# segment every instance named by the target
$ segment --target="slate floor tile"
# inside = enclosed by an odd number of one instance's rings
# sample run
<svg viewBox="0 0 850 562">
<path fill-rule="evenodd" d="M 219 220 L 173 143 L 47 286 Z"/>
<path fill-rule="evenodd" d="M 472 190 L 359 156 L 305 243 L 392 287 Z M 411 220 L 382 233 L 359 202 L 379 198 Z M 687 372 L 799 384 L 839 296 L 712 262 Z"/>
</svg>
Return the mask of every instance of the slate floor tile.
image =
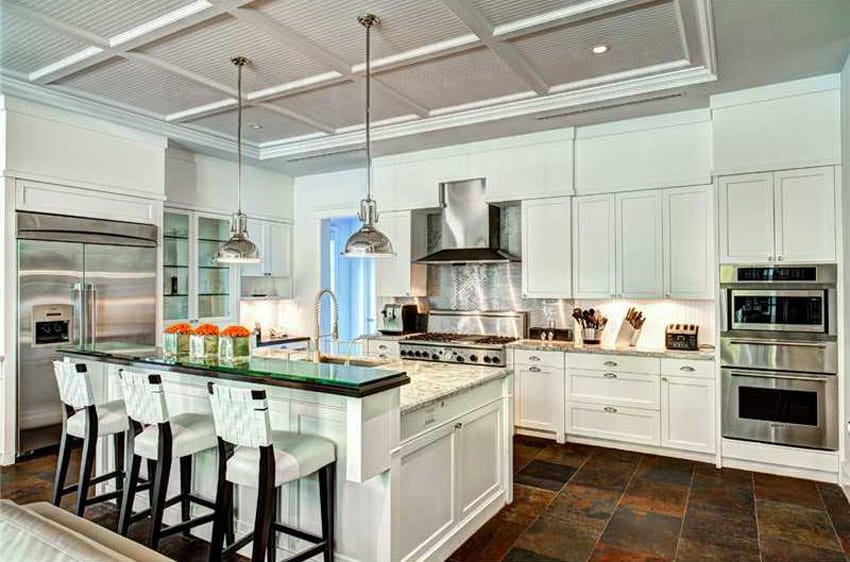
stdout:
<svg viewBox="0 0 850 562">
<path fill-rule="evenodd" d="M 647 456 L 640 464 L 634 476 L 635 480 L 648 480 L 654 482 L 658 482 L 683 486 L 690 486 L 692 477 L 694 470 L 694 462 L 686 460 L 657 456 Z"/>
<path fill-rule="evenodd" d="M 498 517 L 518 524 L 528 526 L 540 515 L 544 512 L 549 504 L 556 496 L 556 492 L 535 487 L 527 486 L 519 484 L 514 484 L 514 492 L 513 503 L 500 511 Z"/>
<path fill-rule="evenodd" d="M 757 500 L 756 505 L 758 526 L 761 540 L 779 539 L 792 543 L 797 543 L 817 548 L 840 551 L 841 549 L 831 522 L 825 511 L 810 509 L 795 505 L 767 500 Z"/>
<path fill-rule="evenodd" d="M 601 539 L 603 543 L 626 550 L 634 550 L 670 560 L 674 556 L 682 522 L 681 518 L 658 513 L 637 511 L 627 507 L 620 506 L 615 511 Z"/>
<path fill-rule="evenodd" d="M 593 551 L 601 533 L 604 523 L 594 524 L 586 522 L 568 521 L 554 517 L 542 516 L 535 521 L 518 539 L 515 546 L 523 549 L 559 560 L 571 562 L 586 561 Z"/>
<path fill-rule="evenodd" d="M 450 556 L 458 562 L 497 562 L 501 561 L 527 526 L 525 526 L 495 517 L 489 521 Z"/>
<path fill-rule="evenodd" d="M 585 462 L 572 479 L 572 483 L 590 487 L 594 487 L 618 492 L 622 492 L 630 481 L 639 461 L 629 460 L 620 460 L 606 456 L 599 456 L 594 454 Z"/>
<path fill-rule="evenodd" d="M 537 457 L 537 459 L 578 468 L 589 458 L 593 451 L 591 447 L 578 444 L 566 443 L 568 444 L 558 444 L 557 443 L 549 446 L 541 451 Z"/>
<path fill-rule="evenodd" d="M 590 558 L 592 562 L 661 562 L 668 559 L 661 557 L 651 554 L 633 550 L 625 549 L 613 546 L 600 542 L 596 547 Z"/>
<path fill-rule="evenodd" d="M 696 540 L 682 537 L 679 541 L 675 561 L 681 562 L 760 562 L 759 545 L 754 542 L 740 542 L 731 546 L 714 545 L 700 542 Z"/>
<path fill-rule="evenodd" d="M 699 472 L 695 472 L 688 502 L 697 505 L 708 506 L 718 509 L 724 509 L 731 512 L 751 512 L 754 508 L 754 497 L 752 481 L 752 477 L 744 480 L 740 479 L 737 474 L 724 475 L 716 474 L 709 475 Z"/>
<path fill-rule="evenodd" d="M 625 506 L 640 511 L 645 511 L 664 514 L 679 518 L 684 516 L 686 502 L 689 490 L 688 486 L 667 483 L 645 479 L 640 480 L 636 477 L 628 487 L 620 502 L 620 506 Z"/>
<path fill-rule="evenodd" d="M 731 512 L 706 506 L 698 506 L 689 501 L 682 528 L 682 537 L 701 543 L 721 547 L 735 548 L 741 542 L 756 544 L 758 540 L 758 530 L 754 510 L 737 512 Z"/>
<path fill-rule="evenodd" d="M 828 514 L 836 531 L 839 541 L 844 549 L 845 553 L 850 553 L 850 506 L 844 493 L 840 487 L 834 484 L 818 483 L 818 489 Z"/>
<path fill-rule="evenodd" d="M 581 519 L 586 518 L 599 520 L 603 522 L 607 521 L 613 513 L 621 494 L 618 492 L 591 487 L 587 487 L 570 483 L 557 495 L 547 508 L 547 514 L 564 519 Z"/>
<path fill-rule="evenodd" d="M 777 539 L 768 538 L 761 541 L 762 562 L 845 562 L 847 559 L 843 552 L 834 550 L 819 548 L 803 544 Z"/>
<path fill-rule="evenodd" d="M 502 561 L 503 562 L 561 562 L 561 560 L 521 548 L 515 547 L 510 550 Z"/>
<path fill-rule="evenodd" d="M 793 504 L 814 509 L 823 509 L 824 507 L 817 489 L 815 482 L 811 481 L 768 474 L 754 473 L 755 498 Z"/>
<path fill-rule="evenodd" d="M 574 468 L 560 464 L 552 463 L 535 459 L 529 463 L 516 474 L 515 479 L 516 483 L 545 489 L 558 492 L 575 472 Z"/>
</svg>

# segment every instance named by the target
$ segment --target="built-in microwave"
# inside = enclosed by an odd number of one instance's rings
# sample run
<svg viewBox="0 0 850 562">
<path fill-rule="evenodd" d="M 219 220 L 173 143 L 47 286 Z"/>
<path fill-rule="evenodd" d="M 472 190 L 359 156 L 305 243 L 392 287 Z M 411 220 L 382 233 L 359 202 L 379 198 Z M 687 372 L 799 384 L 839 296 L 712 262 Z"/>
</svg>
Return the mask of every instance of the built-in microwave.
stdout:
<svg viewBox="0 0 850 562">
<path fill-rule="evenodd" d="M 720 268 L 722 324 L 721 331 L 742 333 L 755 332 L 779 332 L 836 335 L 836 282 L 837 270 L 834 264 L 820 265 L 780 266 L 763 267 L 759 266 L 725 265 Z"/>
</svg>

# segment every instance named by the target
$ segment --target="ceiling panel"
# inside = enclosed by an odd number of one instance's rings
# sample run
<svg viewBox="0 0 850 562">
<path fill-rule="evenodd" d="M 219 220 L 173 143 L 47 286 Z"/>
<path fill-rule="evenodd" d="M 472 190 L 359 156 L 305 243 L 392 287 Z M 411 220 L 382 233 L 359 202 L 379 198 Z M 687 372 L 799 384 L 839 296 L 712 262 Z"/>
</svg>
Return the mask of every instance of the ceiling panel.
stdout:
<svg viewBox="0 0 850 562">
<path fill-rule="evenodd" d="M 45 27 L 34 24 L 14 16 L 0 7 L 0 66 L 18 72 L 29 73 L 86 48 L 86 44 L 52 31 Z"/>
<path fill-rule="evenodd" d="M 495 25 L 500 25 L 529 18 L 581 3 L 586 0 L 466 0 L 481 12 L 489 22 Z"/>
<path fill-rule="evenodd" d="M 289 137 L 293 137 L 317 132 L 314 128 L 277 113 L 258 107 L 250 106 L 243 109 L 243 138 L 250 142 L 264 142 Z M 236 138 L 237 114 L 235 110 L 209 116 L 187 123 L 187 125 L 201 127 Z M 258 129 L 251 125 L 258 125 L 262 127 Z"/>
<path fill-rule="evenodd" d="M 158 57 L 180 67 L 235 88 L 237 72 L 229 60 L 236 55 L 247 56 L 252 63 L 245 69 L 243 85 L 246 90 L 250 91 L 268 87 L 328 72 L 329 68 L 287 47 L 282 43 L 250 26 L 227 15 L 223 15 L 193 28 L 182 34 L 170 36 L 142 49 L 144 53 Z"/>
<path fill-rule="evenodd" d="M 160 114 L 168 114 L 219 101 L 226 97 L 216 91 L 207 88 L 172 73 L 163 71 L 150 66 L 123 59 L 114 59 L 60 81 L 59 84 L 127 104 Z"/>
<path fill-rule="evenodd" d="M 478 48 L 464 53 L 377 74 L 381 81 L 431 109 L 443 108 L 528 91 L 529 87 L 512 72 L 502 61 L 486 48 Z"/>
<path fill-rule="evenodd" d="M 193 3 L 196 0 L 24 0 L 17 1 L 31 9 L 53 17 L 62 21 L 103 37 L 110 37 L 131 29 L 157 18 L 172 11 Z"/>
<path fill-rule="evenodd" d="M 348 82 L 288 97 L 273 103 L 282 107 L 331 125 L 337 128 L 360 124 L 365 121 L 365 92 L 363 83 Z M 409 114 L 411 113 L 407 107 L 400 104 L 393 99 L 381 93 L 373 84 L 372 95 L 372 122 Z"/>
<path fill-rule="evenodd" d="M 365 58 L 365 30 L 357 21 L 357 15 L 369 12 L 378 16 L 382 22 L 372 32 L 372 56 L 373 60 L 415 49 L 437 42 L 471 34 L 469 29 L 439 1 L 403 0 L 283 0 L 266 1 L 251 5 L 283 24 L 352 64 L 363 62 Z"/>
<path fill-rule="evenodd" d="M 557 85 L 672 61 L 684 58 L 683 44 L 677 11 L 673 2 L 666 2 L 590 20 L 511 42 L 517 49 L 542 75 L 550 85 Z M 600 55 L 592 55 L 591 48 L 599 43 L 609 45 L 609 51 Z"/>
</svg>

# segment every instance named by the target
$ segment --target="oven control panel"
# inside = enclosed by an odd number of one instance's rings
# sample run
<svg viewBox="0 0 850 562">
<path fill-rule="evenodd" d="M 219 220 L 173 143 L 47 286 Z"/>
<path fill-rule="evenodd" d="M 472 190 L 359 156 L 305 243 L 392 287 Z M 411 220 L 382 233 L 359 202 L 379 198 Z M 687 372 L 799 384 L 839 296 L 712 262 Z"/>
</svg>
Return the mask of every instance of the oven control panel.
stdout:
<svg viewBox="0 0 850 562">
<path fill-rule="evenodd" d="M 73 308 L 69 305 L 54 304 L 56 305 L 37 305 L 32 307 L 32 346 L 37 347 L 58 345 L 70 343 L 71 339 L 71 329 Z"/>
<path fill-rule="evenodd" d="M 419 344 L 400 342 L 400 355 L 402 359 L 409 359 L 464 364 L 505 367 L 505 353 L 503 349 L 496 349 L 456 346 L 423 345 Z"/>
</svg>

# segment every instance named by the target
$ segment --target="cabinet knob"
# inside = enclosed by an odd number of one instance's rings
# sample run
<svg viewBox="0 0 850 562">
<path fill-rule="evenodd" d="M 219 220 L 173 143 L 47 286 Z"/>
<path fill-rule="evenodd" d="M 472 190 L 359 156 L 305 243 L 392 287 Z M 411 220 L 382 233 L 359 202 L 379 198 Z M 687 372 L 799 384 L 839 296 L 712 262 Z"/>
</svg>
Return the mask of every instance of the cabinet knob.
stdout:
<svg viewBox="0 0 850 562">
<path fill-rule="evenodd" d="M 768 261 L 771 261 L 771 263 L 774 259 L 772 255 L 770 255 L 767 257 Z"/>
<path fill-rule="evenodd" d="M 532 361 L 539 361 L 541 360 L 540 357 L 536 356 L 529 356 L 529 358 L 528 359 Z"/>
<path fill-rule="evenodd" d="M 541 372 L 541 369 L 533 366 L 528 368 L 529 372 L 537 373 Z"/>
<path fill-rule="evenodd" d="M 608 406 L 610 407 L 605 407 L 604 410 L 605 412 L 614 413 L 618 412 L 618 409 L 614 407 L 612 407 Z"/>
<path fill-rule="evenodd" d="M 777 259 L 779 261 L 783 261 L 784 257 L 782 256 L 778 256 Z"/>
<path fill-rule="evenodd" d="M 668 382 L 668 378 L 666 377 L 662 377 L 660 380 L 663 382 Z"/>
<path fill-rule="evenodd" d="M 696 370 L 692 367 L 687 365 L 685 366 L 680 367 L 680 371 L 687 372 L 693 372 Z"/>
<path fill-rule="evenodd" d="M 454 428 L 458 430 L 462 428 L 462 424 L 461 422 L 457 422 L 454 426 Z"/>
<path fill-rule="evenodd" d="M 606 378 L 612 379 L 616 379 L 617 378 L 617 374 L 613 373 L 605 373 L 602 375 Z"/>
<path fill-rule="evenodd" d="M 609 361 L 611 360 L 603 362 L 603 365 L 609 367 L 614 367 L 618 366 L 618 363 L 614 361 Z"/>
</svg>

